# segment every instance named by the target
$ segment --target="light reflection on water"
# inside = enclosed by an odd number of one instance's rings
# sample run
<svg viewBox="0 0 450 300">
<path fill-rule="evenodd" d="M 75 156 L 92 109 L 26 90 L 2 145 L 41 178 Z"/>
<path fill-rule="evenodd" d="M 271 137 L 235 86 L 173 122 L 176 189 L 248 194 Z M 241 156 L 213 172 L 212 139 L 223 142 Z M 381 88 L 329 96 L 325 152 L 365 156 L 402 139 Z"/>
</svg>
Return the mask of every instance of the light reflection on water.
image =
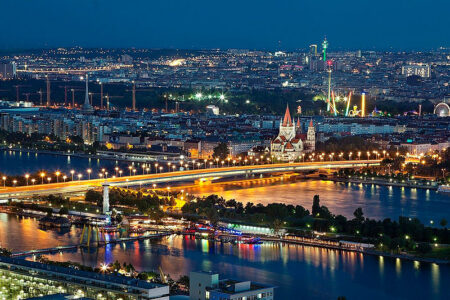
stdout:
<svg viewBox="0 0 450 300">
<path fill-rule="evenodd" d="M 115 261 L 131 263 L 139 270 L 157 270 L 160 265 L 164 272 L 176 278 L 193 270 L 214 270 L 228 278 L 251 279 L 255 281 L 271 283 L 278 286 L 277 299 L 298 299 L 300 293 L 304 299 L 332 299 L 344 295 L 349 299 L 358 299 L 363 295 L 370 295 L 369 299 L 444 299 L 445 291 L 441 287 L 450 284 L 450 267 L 431 264 L 417 263 L 356 253 L 304 246 L 273 243 L 258 245 L 238 245 L 224 244 L 178 236 L 173 236 L 158 242 L 138 242 L 128 243 L 126 250 L 120 245 L 112 245 L 110 249 L 87 250 L 48 256 L 52 260 L 76 261 L 96 267 L 101 263 Z"/>
<path fill-rule="evenodd" d="M 335 299 L 339 296 L 345 296 L 349 299 L 359 299 L 361 295 L 370 295 L 370 299 L 443 299 L 450 284 L 450 267 L 422 263 L 418 265 L 413 262 L 384 258 L 381 265 L 379 257 L 306 246 L 274 243 L 265 243 L 261 245 L 238 245 L 224 244 L 178 236 L 170 236 L 158 242 L 149 240 L 111 245 L 98 249 L 94 248 L 48 255 L 49 259 L 61 261 L 76 261 L 84 264 L 98 267 L 100 263 L 116 261 L 131 263 L 139 270 L 157 270 L 161 265 L 164 272 L 176 278 L 193 270 L 212 270 L 220 273 L 227 278 L 249 279 L 273 284 L 279 287 L 276 293 L 278 299 L 298 299 L 299 294 L 305 299 Z M 0 240 L 3 246 L 17 250 L 44 248 L 78 243 L 81 229 L 73 227 L 69 231 L 45 230 L 40 229 L 36 220 L 32 218 L 22 218 L 10 215 L 0 214 Z"/>
<path fill-rule="evenodd" d="M 245 203 L 249 202 L 266 204 L 275 202 L 296 205 L 301 205 L 307 209 L 311 210 L 313 196 L 317 194 L 320 196 L 321 204 L 327 206 L 333 214 L 340 214 L 352 218 L 354 210 L 358 207 L 362 207 L 366 217 L 379 219 L 388 218 L 396 219 L 401 215 L 412 217 L 417 217 L 427 224 L 432 220 L 436 221 L 447 217 L 450 210 L 450 199 L 448 195 L 440 194 L 433 190 L 416 189 L 368 184 L 342 183 L 329 181 L 311 180 L 282 183 L 249 183 L 249 182 L 214 185 L 205 185 L 185 190 L 190 193 L 201 196 L 207 196 L 215 192 L 226 199 L 233 199 Z"/>
</svg>

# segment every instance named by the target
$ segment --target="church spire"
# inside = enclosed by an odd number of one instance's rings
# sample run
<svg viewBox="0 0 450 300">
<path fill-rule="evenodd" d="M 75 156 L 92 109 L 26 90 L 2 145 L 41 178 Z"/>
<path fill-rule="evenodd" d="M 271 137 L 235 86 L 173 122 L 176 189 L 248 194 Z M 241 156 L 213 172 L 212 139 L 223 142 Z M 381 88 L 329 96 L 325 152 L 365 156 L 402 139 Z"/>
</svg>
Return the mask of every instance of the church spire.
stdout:
<svg viewBox="0 0 450 300">
<path fill-rule="evenodd" d="M 292 126 L 292 120 L 291 118 L 288 103 L 286 109 L 286 110 L 283 121 L 283 125 L 284 127 L 288 126 Z"/>
</svg>

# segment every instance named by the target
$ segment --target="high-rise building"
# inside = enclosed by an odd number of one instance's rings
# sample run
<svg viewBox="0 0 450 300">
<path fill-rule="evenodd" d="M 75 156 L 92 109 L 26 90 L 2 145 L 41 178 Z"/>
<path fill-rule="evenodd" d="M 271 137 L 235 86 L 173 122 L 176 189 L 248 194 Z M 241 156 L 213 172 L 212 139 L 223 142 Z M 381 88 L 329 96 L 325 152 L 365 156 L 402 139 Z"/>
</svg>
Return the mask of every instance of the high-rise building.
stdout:
<svg viewBox="0 0 450 300">
<path fill-rule="evenodd" d="M 317 46 L 316 44 L 312 44 L 309 46 L 310 52 L 309 50 L 309 54 L 313 56 L 317 56 Z"/>
<path fill-rule="evenodd" d="M 0 79 L 11 79 L 15 77 L 16 75 L 16 66 L 15 62 L 12 62 L 8 63 L 0 63 Z"/>
</svg>

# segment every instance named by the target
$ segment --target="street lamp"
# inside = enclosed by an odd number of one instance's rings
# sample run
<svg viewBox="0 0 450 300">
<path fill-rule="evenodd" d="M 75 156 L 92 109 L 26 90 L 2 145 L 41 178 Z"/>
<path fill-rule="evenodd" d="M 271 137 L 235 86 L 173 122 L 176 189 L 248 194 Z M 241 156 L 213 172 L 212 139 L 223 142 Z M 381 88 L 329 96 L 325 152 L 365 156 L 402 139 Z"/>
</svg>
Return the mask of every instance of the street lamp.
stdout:
<svg viewBox="0 0 450 300">
<path fill-rule="evenodd" d="M 123 172 L 122 170 L 119 170 L 119 176 L 120 178 Z"/>
<path fill-rule="evenodd" d="M 13 180 L 13 186 L 16 186 L 17 182 L 17 180 Z"/>
<path fill-rule="evenodd" d="M 28 185 L 28 180 L 30 176 L 29 174 L 25 174 L 26 182 L 27 187 Z"/>
<path fill-rule="evenodd" d="M 31 181 L 33 186 L 35 183 L 36 179 L 32 178 Z"/>
<path fill-rule="evenodd" d="M 44 181 L 45 173 L 43 172 L 40 173 L 41 178 L 41 182 L 43 185 Z"/>
<path fill-rule="evenodd" d="M 57 172 L 56 170 L 55 175 L 56 173 L 57 183 L 59 183 L 59 175 L 62 174 L 58 171 Z"/>
<path fill-rule="evenodd" d="M 74 175 L 75 171 L 73 170 L 70 171 L 72 178 L 72 182 L 74 179 Z"/>
<path fill-rule="evenodd" d="M 78 176 L 78 180 L 80 181 L 82 176 L 82 174 L 80 173 L 76 176 Z"/>
<path fill-rule="evenodd" d="M 89 168 L 88 170 L 87 168 L 88 178 L 90 181 L 90 178 L 92 170 Z"/>
<path fill-rule="evenodd" d="M 130 172 L 130 176 L 131 176 L 132 168 L 133 170 L 132 166 L 128 166 L 128 168 Z"/>
<path fill-rule="evenodd" d="M 3 176 L 2 179 L 4 183 L 4 188 L 6 185 L 6 181 L 7 177 L 5 176 Z"/>
<path fill-rule="evenodd" d="M 67 178 L 66 174 L 65 176 L 64 174 L 63 179 L 64 183 Z"/>
<path fill-rule="evenodd" d="M 47 177 L 48 184 L 49 183 L 51 182 L 51 177 Z"/>
</svg>

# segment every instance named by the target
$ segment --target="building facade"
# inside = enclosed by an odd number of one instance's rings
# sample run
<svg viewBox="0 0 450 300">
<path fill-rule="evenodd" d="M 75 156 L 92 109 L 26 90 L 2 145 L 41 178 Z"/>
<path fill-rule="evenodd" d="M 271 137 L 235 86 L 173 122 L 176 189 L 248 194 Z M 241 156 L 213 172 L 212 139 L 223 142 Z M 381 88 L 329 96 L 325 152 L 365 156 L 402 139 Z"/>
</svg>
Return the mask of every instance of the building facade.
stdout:
<svg viewBox="0 0 450 300">
<path fill-rule="evenodd" d="M 299 119 L 295 125 L 290 114 L 289 107 L 287 107 L 284 117 L 281 122 L 278 135 L 271 143 L 271 153 L 277 160 L 286 161 L 293 161 L 298 158 L 304 153 L 315 151 L 315 128 L 311 119 L 306 135 L 301 132 L 301 125 Z"/>
<path fill-rule="evenodd" d="M 255 300 L 259 299 L 264 300 L 274 300 L 274 287 L 272 286 L 262 284 L 249 281 L 240 281 L 228 279 L 219 280 L 219 275 L 211 272 L 190 272 L 190 300 L 223 300 L 240 299 Z"/>
</svg>

